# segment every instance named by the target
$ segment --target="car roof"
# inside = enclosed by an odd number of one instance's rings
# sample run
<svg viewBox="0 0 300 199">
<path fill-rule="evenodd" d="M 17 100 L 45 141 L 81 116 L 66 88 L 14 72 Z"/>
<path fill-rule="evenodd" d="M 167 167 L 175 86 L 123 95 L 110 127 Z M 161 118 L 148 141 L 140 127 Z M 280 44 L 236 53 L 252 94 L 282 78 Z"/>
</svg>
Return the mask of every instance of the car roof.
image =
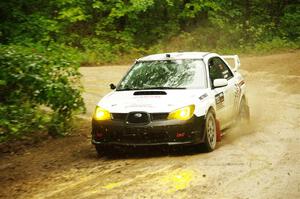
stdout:
<svg viewBox="0 0 300 199">
<path fill-rule="evenodd" d="M 172 53 L 167 53 L 155 54 L 143 57 L 138 59 L 137 61 L 145 61 L 162 60 L 167 60 L 184 59 L 201 59 L 205 56 L 211 53 L 207 52 L 170 52 Z"/>
</svg>

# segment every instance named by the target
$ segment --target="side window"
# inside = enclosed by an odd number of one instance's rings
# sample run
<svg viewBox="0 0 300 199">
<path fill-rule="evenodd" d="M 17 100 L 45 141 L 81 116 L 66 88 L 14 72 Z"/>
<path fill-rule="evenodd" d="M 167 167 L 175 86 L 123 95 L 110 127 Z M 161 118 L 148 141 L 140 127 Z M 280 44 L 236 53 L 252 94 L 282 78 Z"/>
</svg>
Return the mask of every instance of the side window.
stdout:
<svg viewBox="0 0 300 199">
<path fill-rule="evenodd" d="M 226 64 L 220 58 L 216 57 L 210 59 L 208 64 L 209 66 L 209 72 L 211 80 L 212 82 L 214 79 L 223 78 L 224 78 L 228 80 L 232 78 L 233 76 L 232 72 L 230 70 Z"/>
</svg>

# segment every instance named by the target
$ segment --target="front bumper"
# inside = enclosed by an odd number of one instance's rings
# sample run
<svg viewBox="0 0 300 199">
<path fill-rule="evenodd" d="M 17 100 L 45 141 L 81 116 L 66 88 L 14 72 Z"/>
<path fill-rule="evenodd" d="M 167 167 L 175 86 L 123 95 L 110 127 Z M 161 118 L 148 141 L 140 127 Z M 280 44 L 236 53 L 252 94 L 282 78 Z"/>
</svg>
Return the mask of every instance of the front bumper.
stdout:
<svg viewBox="0 0 300 199">
<path fill-rule="evenodd" d="M 100 121 L 92 120 L 92 143 L 96 145 L 100 145 L 104 146 L 111 145 L 136 146 L 167 145 L 182 145 L 195 144 L 202 143 L 204 139 L 204 132 L 205 120 L 204 116 L 199 117 L 193 116 L 192 118 L 186 121 L 174 120 L 168 120 L 152 121 L 148 124 L 129 124 L 124 121 L 117 121 L 113 120 L 105 121 Z"/>
</svg>

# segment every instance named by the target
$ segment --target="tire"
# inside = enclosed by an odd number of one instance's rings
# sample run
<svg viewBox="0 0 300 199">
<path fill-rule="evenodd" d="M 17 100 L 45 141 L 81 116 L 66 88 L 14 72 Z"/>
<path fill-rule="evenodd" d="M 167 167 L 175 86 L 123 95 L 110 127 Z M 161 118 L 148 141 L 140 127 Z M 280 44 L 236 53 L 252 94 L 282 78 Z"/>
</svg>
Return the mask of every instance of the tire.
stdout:
<svg viewBox="0 0 300 199">
<path fill-rule="evenodd" d="M 95 148 L 97 152 L 98 157 L 108 156 L 108 157 L 112 156 L 110 157 L 116 156 L 120 154 L 120 153 L 121 152 L 112 146 L 111 146 L 95 145 Z"/>
<path fill-rule="evenodd" d="M 243 97 L 240 104 L 240 106 L 238 116 L 238 123 L 249 123 L 250 119 L 250 113 L 249 106 L 247 104 L 245 99 Z"/>
<path fill-rule="evenodd" d="M 107 151 L 109 151 L 106 149 L 108 148 L 101 145 L 95 145 L 95 148 L 98 156 L 101 157 L 107 155 Z"/>
<path fill-rule="evenodd" d="M 205 125 L 204 134 L 205 132 L 204 146 L 206 151 L 209 152 L 213 151 L 215 149 L 217 140 L 217 133 L 216 122 L 215 117 L 212 110 L 209 110 L 206 116 Z"/>
</svg>

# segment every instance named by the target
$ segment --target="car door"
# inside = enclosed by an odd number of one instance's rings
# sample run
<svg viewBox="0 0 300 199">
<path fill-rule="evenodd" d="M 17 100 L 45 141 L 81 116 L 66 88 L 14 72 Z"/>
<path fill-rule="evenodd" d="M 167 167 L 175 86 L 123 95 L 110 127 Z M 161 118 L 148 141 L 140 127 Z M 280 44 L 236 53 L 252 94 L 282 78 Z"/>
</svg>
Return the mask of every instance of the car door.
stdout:
<svg viewBox="0 0 300 199">
<path fill-rule="evenodd" d="M 233 73 L 222 59 L 218 57 L 214 57 L 208 60 L 210 81 L 212 86 L 213 84 L 214 79 L 220 79 L 218 78 L 227 79 L 228 83 L 228 85 L 223 87 L 217 88 L 212 87 L 212 89 L 215 95 L 216 109 L 218 119 L 221 121 L 221 126 L 224 128 L 229 125 L 232 120 L 233 114 L 235 90 L 235 85 Z"/>
</svg>

